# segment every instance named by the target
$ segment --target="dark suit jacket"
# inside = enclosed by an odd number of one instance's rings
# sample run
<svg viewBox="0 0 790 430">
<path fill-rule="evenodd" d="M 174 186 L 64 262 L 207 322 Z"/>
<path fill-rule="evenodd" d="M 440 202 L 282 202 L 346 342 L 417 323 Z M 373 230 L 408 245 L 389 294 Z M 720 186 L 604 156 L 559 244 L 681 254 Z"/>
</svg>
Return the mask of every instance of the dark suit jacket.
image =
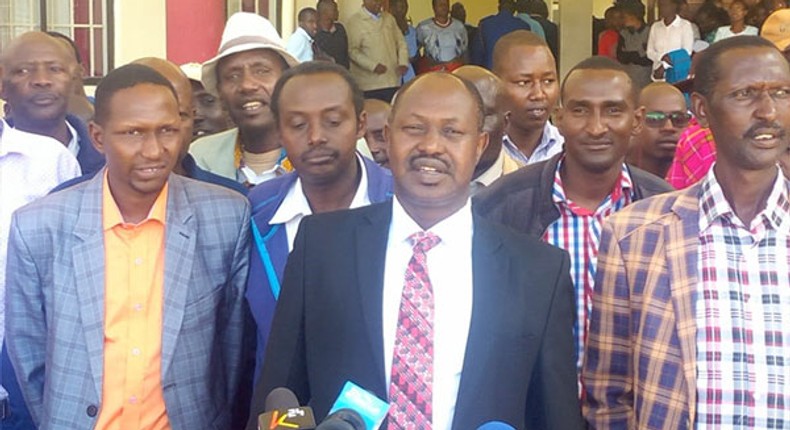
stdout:
<svg viewBox="0 0 790 430">
<path fill-rule="evenodd" d="M 560 153 L 545 161 L 524 167 L 501 178 L 474 196 L 474 207 L 477 214 L 493 221 L 498 222 L 533 237 L 541 238 L 548 227 L 561 216 L 552 198 L 552 192 L 557 164 L 563 153 Z M 629 165 L 628 169 L 631 176 L 636 201 L 674 190 L 671 186 L 662 179 L 645 171 Z"/>
<path fill-rule="evenodd" d="M 453 429 L 472 429 L 493 419 L 507 422 L 517 428 L 574 430 L 582 428 L 578 399 L 572 334 L 574 319 L 572 285 L 569 276 L 569 259 L 565 252 L 476 217 L 473 244 L 473 308 L 463 371 L 456 406 Z M 353 210 L 307 217 L 303 220 L 286 271 L 261 378 L 256 388 L 248 429 L 255 429 L 257 415 L 263 412 L 265 396 L 275 387 L 286 387 L 294 391 L 302 404 L 311 404 L 319 420 L 326 415 L 346 381 L 352 381 L 383 399 L 387 399 L 382 332 L 382 296 L 386 249 L 392 212 L 391 201 Z"/>
</svg>

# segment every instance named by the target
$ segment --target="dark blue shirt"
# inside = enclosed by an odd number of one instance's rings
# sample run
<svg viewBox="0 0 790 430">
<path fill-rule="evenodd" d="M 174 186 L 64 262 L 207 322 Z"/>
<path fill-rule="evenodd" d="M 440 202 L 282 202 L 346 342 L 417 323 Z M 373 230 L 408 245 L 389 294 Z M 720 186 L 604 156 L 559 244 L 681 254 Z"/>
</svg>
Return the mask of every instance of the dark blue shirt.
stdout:
<svg viewBox="0 0 790 430">
<path fill-rule="evenodd" d="M 492 66 L 493 51 L 497 41 L 505 35 L 513 31 L 520 30 L 531 30 L 530 26 L 525 22 L 507 11 L 500 11 L 498 14 L 492 15 L 481 20 L 478 27 L 478 34 L 476 39 L 472 44 L 472 62 L 490 70 Z"/>
</svg>

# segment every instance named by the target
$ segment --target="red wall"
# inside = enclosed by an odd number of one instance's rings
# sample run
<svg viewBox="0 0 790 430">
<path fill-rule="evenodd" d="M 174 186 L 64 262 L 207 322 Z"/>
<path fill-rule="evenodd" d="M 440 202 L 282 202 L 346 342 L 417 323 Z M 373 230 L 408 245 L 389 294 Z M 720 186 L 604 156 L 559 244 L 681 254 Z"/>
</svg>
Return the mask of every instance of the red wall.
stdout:
<svg viewBox="0 0 790 430">
<path fill-rule="evenodd" d="M 189 62 L 203 62 L 213 57 L 217 51 L 226 18 L 225 0 L 166 0 L 167 24 L 167 59 L 177 64 L 181 64 Z"/>
</svg>

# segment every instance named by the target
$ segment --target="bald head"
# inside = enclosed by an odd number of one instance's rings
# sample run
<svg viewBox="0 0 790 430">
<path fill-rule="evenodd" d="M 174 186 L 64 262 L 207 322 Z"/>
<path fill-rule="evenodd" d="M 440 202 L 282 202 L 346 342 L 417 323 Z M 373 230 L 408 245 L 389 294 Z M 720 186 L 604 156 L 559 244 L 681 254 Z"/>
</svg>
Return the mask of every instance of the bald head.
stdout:
<svg viewBox="0 0 790 430">
<path fill-rule="evenodd" d="M 43 44 L 53 47 L 58 56 L 62 56 L 68 67 L 72 68 L 76 66 L 77 62 L 74 53 L 71 48 L 67 43 L 44 32 L 36 31 L 23 33 L 23 34 L 11 40 L 5 47 L 0 55 L 0 62 L 6 68 L 9 61 L 13 61 L 23 51 L 27 49 L 34 44 Z"/>
<path fill-rule="evenodd" d="M 453 74 L 467 80 L 475 86 L 481 96 L 484 107 L 484 121 L 483 130 L 489 134 L 489 143 L 476 166 L 474 178 L 488 170 L 497 161 L 502 145 L 502 139 L 505 132 L 507 112 L 504 103 L 504 91 L 501 79 L 489 70 L 478 66 L 466 65 L 455 70 Z"/>
<path fill-rule="evenodd" d="M 682 92 L 674 86 L 665 82 L 653 82 L 643 88 L 639 95 L 639 104 L 642 106 L 648 106 L 653 99 L 658 98 L 674 98 L 685 103 L 685 99 Z"/>
<path fill-rule="evenodd" d="M 184 73 L 179 66 L 167 60 L 154 57 L 145 57 L 134 61 L 133 64 L 137 64 L 149 67 L 164 77 L 173 87 L 176 93 L 178 99 L 179 115 L 181 119 L 181 130 L 183 145 L 181 153 L 181 157 L 185 156 L 192 138 L 194 122 L 194 110 L 192 86 L 188 78 Z M 179 161 L 176 171 L 181 166 Z"/>
<path fill-rule="evenodd" d="M 167 60 L 154 57 L 146 57 L 134 61 L 133 63 L 147 66 L 153 69 L 169 81 L 176 91 L 177 96 L 179 100 L 179 108 L 181 116 L 185 115 L 192 116 L 193 109 L 192 90 L 191 83 L 179 66 Z"/>
</svg>

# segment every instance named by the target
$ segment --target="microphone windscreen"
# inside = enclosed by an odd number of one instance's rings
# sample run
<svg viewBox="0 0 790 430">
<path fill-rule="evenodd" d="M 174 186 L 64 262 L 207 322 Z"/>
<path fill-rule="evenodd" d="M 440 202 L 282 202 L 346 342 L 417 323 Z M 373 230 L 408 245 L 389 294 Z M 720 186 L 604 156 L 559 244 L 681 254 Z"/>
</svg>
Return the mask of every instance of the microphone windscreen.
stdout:
<svg viewBox="0 0 790 430">
<path fill-rule="evenodd" d="M 514 427 L 506 423 L 499 421 L 490 421 L 479 426 L 477 430 L 515 430 Z"/>
<path fill-rule="evenodd" d="M 323 421 L 319 425 L 315 430 L 366 430 L 367 427 L 361 415 L 352 409 L 344 408 L 332 413 Z"/>
<path fill-rule="evenodd" d="M 282 410 L 293 408 L 297 408 L 300 406 L 295 394 L 287 388 L 279 387 L 271 391 L 265 400 L 265 411 Z"/>
</svg>

